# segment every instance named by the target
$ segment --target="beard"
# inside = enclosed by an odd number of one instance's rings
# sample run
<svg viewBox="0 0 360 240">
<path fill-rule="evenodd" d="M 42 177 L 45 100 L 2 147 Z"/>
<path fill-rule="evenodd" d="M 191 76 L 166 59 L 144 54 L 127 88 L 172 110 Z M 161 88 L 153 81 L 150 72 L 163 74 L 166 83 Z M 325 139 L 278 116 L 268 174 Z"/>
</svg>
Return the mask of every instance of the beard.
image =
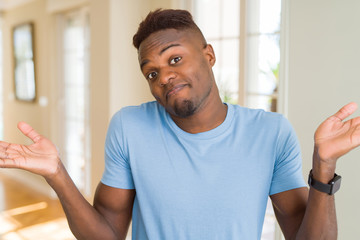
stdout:
<svg viewBox="0 0 360 240">
<path fill-rule="evenodd" d="M 192 115 L 196 112 L 197 108 L 194 103 L 190 100 L 184 100 L 179 103 L 176 103 L 174 107 L 174 111 L 175 115 L 181 118 L 185 118 L 190 116 Z"/>
<path fill-rule="evenodd" d="M 209 96 L 211 92 L 212 88 L 212 85 L 210 85 L 205 93 L 202 98 L 198 99 L 197 98 L 191 99 L 183 99 L 179 101 L 176 101 L 173 107 L 173 113 L 178 117 L 182 118 L 186 118 L 191 116 L 196 113 Z"/>
</svg>

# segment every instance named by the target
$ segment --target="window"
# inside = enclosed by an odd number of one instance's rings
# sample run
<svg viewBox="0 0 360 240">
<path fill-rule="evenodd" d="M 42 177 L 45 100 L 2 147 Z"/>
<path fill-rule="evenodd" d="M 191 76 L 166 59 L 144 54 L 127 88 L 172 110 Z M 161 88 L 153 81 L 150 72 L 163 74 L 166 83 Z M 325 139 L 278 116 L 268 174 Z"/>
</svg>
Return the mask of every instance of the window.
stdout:
<svg viewBox="0 0 360 240">
<path fill-rule="evenodd" d="M 90 147 L 89 124 L 89 49 L 90 44 L 89 37 L 89 18 L 86 9 L 85 9 L 60 16 L 61 36 L 62 61 L 61 68 L 62 78 L 61 95 L 62 101 L 61 111 L 63 135 L 62 140 L 64 162 L 71 177 L 79 189 L 84 193 L 89 193 L 88 185 L 89 171 Z"/>
<path fill-rule="evenodd" d="M 217 58 L 217 62 L 214 67 L 214 72 L 219 88 L 222 99 L 226 102 L 239 103 L 252 108 L 262 108 L 268 111 L 277 111 L 278 88 L 279 84 L 280 49 L 281 0 L 254 0 L 250 1 L 242 0 L 230 0 L 226 1 L 214 0 L 193 0 L 193 10 L 196 22 L 203 32 L 208 42 L 213 45 Z M 244 69 L 243 72 L 238 70 Z"/>
<path fill-rule="evenodd" d="M 282 4 L 282 0 L 229 0 L 225 1 L 217 0 L 192 0 L 192 7 L 195 20 L 199 26 L 208 42 L 213 45 L 217 59 L 217 61 L 214 67 L 214 72 L 221 96 L 224 102 L 237 103 L 252 108 L 261 108 L 267 111 L 278 111 L 278 88 L 279 84 L 280 56 L 281 10 Z M 271 240 L 281 236 L 275 236 L 275 226 L 276 222 L 270 198 L 268 201 L 261 240 Z"/>
<path fill-rule="evenodd" d="M 280 33 L 281 11 L 281 0 L 253 0 L 251 1 L 247 1 L 247 13 L 246 50 L 246 62 L 247 66 L 245 74 L 246 83 L 245 100 L 245 104 L 249 107 L 258 108 L 262 108 L 268 111 L 277 111 L 278 86 L 279 82 L 280 52 Z"/>
<path fill-rule="evenodd" d="M 207 41 L 213 46 L 216 56 L 216 63 L 213 69 L 221 97 L 225 102 L 238 103 L 239 99 L 239 74 L 240 34 L 240 0 L 229 0 L 225 1 L 215 0 L 195 0 L 194 2 L 195 20 L 202 31 Z"/>
</svg>

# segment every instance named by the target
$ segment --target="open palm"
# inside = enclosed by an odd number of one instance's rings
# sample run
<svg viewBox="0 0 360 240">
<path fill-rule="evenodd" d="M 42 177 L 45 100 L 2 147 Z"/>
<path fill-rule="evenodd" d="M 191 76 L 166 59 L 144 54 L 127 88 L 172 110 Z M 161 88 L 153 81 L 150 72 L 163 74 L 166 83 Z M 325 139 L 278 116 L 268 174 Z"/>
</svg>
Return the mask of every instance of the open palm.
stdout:
<svg viewBox="0 0 360 240">
<path fill-rule="evenodd" d="M 18 127 L 22 133 L 31 139 L 34 143 L 28 146 L 24 145 L 8 143 L 6 142 L 0 141 L 0 168 L 18 168 L 22 169 L 27 170 L 34 173 L 39 174 L 45 177 L 52 175 L 56 173 L 58 169 L 60 161 L 58 152 L 54 144 L 49 140 L 36 132 L 31 126 L 23 122 L 18 123 Z"/>
<path fill-rule="evenodd" d="M 354 113 L 357 108 L 357 104 L 352 102 L 348 104 L 343 107 L 336 113 L 332 116 L 325 120 L 318 128 L 315 133 L 315 146 L 319 155 L 320 159 L 327 161 L 336 161 L 337 159 L 356 147 L 360 145 L 360 117 L 358 117 L 345 121 L 344 120 L 353 113 Z"/>
</svg>

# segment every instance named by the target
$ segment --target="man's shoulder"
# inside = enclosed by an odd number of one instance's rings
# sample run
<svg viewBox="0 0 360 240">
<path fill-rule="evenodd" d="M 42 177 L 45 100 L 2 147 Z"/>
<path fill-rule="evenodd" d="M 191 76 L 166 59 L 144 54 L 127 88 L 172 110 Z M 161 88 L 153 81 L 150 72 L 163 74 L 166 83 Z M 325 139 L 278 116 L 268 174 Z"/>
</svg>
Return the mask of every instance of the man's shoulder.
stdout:
<svg viewBox="0 0 360 240">
<path fill-rule="evenodd" d="M 144 103 L 140 105 L 134 106 L 128 106 L 124 107 L 115 113 L 112 118 L 110 124 L 110 129 L 123 129 L 123 126 L 126 126 L 126 129 L 129 129 L 133 131 L 137 129 L 144 129 L 152 128 L 162 122 L 161 119 L 164 118 L 164 110 L 162 106 L 157 103 L 156 101 Z"/>
<path fill-rule="evenodd" d="M 150 116 L 156 114 L 160 111 L 160 105 L 155 101 L 150 101 L 152 102 L 147 102 L 139 105 L 127 106 L 122 108 L 114 114 L 114 118 L 131 118 L 136 117 L 134 118 Z"/>
<path fill-rule="evenodd" d="M 255 123 L 256 122 L 277 122 L 281 121 L 285 118 L 282 114 L 274 112 L 269 112 L 262 109 L 257 109 L 245 107 L 237 105 L 231 105 L 233 106 L 236 117 L 241 118 L 242 121 L 247 121 Z"/>
</svg>

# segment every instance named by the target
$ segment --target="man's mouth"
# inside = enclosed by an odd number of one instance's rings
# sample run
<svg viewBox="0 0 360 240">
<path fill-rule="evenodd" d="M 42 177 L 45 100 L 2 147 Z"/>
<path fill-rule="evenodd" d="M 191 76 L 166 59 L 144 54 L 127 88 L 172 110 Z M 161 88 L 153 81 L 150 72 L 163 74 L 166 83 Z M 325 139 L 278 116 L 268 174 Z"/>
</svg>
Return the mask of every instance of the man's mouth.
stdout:
<svg viewBox="0 0 360 240">
<path fill-rule="evenodd" d="M 166 96 L 166 100 L 173 95 L 177 94 L 180 91 L 186 86 L 188 85 L 186 84 L 179 84 L 177 85 L 176 85 L 167 91 Z"/>
</svg>

